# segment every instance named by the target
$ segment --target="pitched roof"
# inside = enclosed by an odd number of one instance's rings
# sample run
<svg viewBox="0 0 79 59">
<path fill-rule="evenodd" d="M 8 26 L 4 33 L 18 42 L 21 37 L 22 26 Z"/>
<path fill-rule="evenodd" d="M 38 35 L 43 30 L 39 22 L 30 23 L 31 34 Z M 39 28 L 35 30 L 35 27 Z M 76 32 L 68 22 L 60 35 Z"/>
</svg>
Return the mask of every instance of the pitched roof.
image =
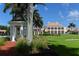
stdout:
<svg viewBox="0 0 79 59">
<path fill-rule="evenodd" d="M 23 17 L 16 17 L 18 18 L 14 17 L 11 21 L 24 21 Z"/>
<path fill-rule="evenodd" d="M 49 22 L 48 25 L 48 27 L 63 27 L 60 23 L 56 22 Z"/>
</svg>

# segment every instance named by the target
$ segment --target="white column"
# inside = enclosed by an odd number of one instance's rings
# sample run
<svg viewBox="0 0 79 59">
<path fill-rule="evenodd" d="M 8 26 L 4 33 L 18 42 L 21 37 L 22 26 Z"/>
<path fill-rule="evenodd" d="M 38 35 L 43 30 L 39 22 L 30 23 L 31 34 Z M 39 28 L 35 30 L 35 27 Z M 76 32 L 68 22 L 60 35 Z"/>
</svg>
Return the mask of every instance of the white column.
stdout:
<svg viewBox="0 0 79 59">
<path fill-rule="evenodd" d="M 43 33 L 44 29 L 42 28 L 41 30 L 43 35 Z"/>
<path fill-rule="evenodd" d="M 13 25 L 12 27 L 12 41 L 15 41 L 16 33 L 16 29 Z"/>
<path fill-rule="evenodd" d="M 50 35 L 51 33 L 51 26 L 50 28 Z"/>
<path fill-rule="evenodd" d="M 66 27 L 65 26 L 64 29 L 64 35 L 67 31 Z"/>
<path fill-rule="evenodd" d="M 34 30 L 34 34 L 35 36 L 35 32 Z"/>
<path fill-rule="evenodd" d="M 60 26 L 59 34 L 62 34 L 62 28 Z"/>
<path fill-rule="evenodd" d="M 20 35 L 23 39 L 23 25 L 21 25 L 20 30 Z"/>
</svg>

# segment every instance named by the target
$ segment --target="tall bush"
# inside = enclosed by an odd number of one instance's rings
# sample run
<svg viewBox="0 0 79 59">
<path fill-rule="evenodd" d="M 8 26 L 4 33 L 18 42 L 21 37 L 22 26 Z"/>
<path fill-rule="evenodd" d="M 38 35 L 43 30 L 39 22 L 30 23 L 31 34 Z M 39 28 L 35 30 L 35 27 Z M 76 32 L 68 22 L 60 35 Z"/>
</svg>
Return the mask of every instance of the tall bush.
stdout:
<svg viewBox="0 0 79 59">
<path fill-rule="evenodd" d="M 36 53 L 37 52 L 41 49 L 45 49 L 48 48 L 48 42 L 46 38 L 42 36 L 35 36 L 33 39 L 32 43 L 31 44 L 32 51 Z"/>
<path fill-rule="evenodd" d="M 30 47 L 28 44 L 28 41 L 24 38 L 20 38 L 17 40 L 16 47 L 15 46 L 17 54 L 21 55 L 25 55 L 29 53 Z"/>
</svg>

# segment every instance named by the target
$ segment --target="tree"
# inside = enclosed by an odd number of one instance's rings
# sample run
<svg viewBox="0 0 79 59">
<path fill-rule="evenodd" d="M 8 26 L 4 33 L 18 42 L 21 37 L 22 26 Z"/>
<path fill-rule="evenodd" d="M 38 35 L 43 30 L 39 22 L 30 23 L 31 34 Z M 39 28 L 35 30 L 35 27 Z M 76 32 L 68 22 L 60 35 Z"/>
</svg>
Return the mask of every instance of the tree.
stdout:
<svg viewBox="0 0 79 59">
<path fill-rule="evenodd" d="M 69 23 L 68 28 L 70 29 L 68 31 L 71 33 L 73 33 L 76 26 L 74 23 Z"/>
<path fill-rule="evenodd" d="M 13 19 L 14 18 L 18 17 L 16 18 L 21 17 L 22 17 L 22 19 L 26 21 L 27 25 L 28 32 L 27 30 L 28 34 L 27 37 L 30 43 L 32 41 L 33 35 L 32 36 L 33 32 L 32 33 L 33 25 L 33 18 L 35 19 L 34 21 L 35 23 L 35 27 L 36 25 L 36 20 L 35 17 L 34 17 L 33 16 L 34 8 L 35 4 L 31 3 L 22 4 L 18 4 L 14 3 L 16 4 L 5 4 L 4 13 L 7 9 L 11 9 L 10 15 L 11 13 L 13 15 Z M 40 19 L 41 19 L 41 17 L 37 18 Z M 42 21 L 40 21 L 41 23 L 42 25 Z M 40 23 L 39 22 L 39 24 L 40 24 Z"/>
<path fill-rule="evenodd" d="M 39 13 L 38 10 L 34 10 L 34 11 L 33 15 L 34 13 L 33 18 L 33 23 L 34 27 L 38 27 L 42 28 L 43 24 L 42 18 Z"/>
<path fill-rule="evenodd" d="M 33 13 L 34 9 L 33 6 L 34 8 L 33 3 L 22 4 L 18 4 L 14 3 L 16 4 L 5 4 L 4 12 L 8 9 L 12 8 L 11 9 L 11 13 L 13 16 L 14 17 L 21 17 L 22 16 L 26 22 L 27 23 L 27 27 L 28 31 L 27 29 L 27 35 L 28 33 L 27 37 L 29 41 L 29 44 L 31 42 L 33 37 L 32 32 L 33 19 Z"/>
<path fill-rule="evenodd" d="M 33 38 L 33 14 L 34 8 L 33 7 L 33 3 L 29 3 L 28 6 L 27 11 L 26 9 L 27 15 L 27 25 L 28 31 L 27 31 L 28 33 L 27 38 L 28 36 L 29 43 L 31 43 Z"/>
<path fill-rule="evenodd" d="M 7 26 L 0 25 L 0 30 L 4 30 L 4 31 L 0 33 L 0 35 L 9 35 L 9 27 Z"/>
<path fill-rule="evenodd" d="M 75 27 L 77 26 L 73 23 L 69 23 L 68 28 Z"/>
</svg>

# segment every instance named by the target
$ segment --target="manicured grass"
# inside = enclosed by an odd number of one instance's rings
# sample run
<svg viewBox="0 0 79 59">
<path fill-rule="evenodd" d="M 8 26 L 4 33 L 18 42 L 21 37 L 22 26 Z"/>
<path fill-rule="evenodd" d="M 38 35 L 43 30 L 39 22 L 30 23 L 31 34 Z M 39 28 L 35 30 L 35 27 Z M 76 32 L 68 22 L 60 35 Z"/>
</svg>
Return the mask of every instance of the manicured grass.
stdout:
<svg viewBox="0 0 79 59">
<path fill-rule="evenodd" d="M 5 43 L 5 39 L 1 37 L 0 38 L 0 46 L 4 45 Z"/>
<path fill-rule="evenodd" d="M 53 36 L 45 36 L 48 40 L 49 44 L 52 48 L 50 49 L 54 49 L 56 52 L 57 53 L 59 54 L 57 55 L 79 55 L 79 35 L 77 35 L 65 34 L 66 35 Z"/>
</svg>

